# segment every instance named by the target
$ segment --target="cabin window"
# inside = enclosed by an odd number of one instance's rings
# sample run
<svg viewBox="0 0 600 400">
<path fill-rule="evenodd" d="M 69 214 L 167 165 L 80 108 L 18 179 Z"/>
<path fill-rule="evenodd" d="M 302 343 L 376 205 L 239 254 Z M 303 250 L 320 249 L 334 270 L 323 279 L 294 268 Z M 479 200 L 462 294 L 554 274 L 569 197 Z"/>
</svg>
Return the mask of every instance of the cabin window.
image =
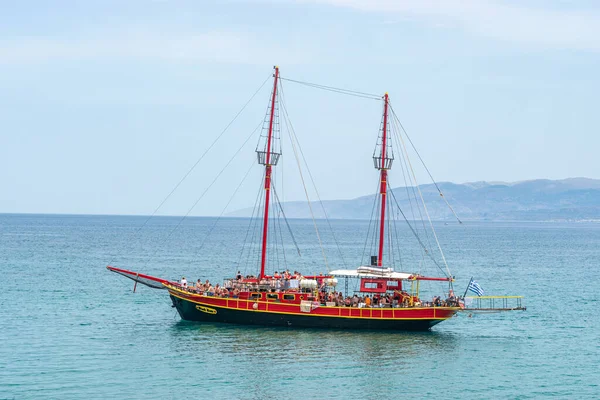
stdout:
<svg viewBox="0 0 600 400">
<path fill-rule="evenodd" d="M 268 293 L 267 296 L 267 300 L 278 300 L 278 294 L 274 293 Z"/>
<path fill-rule="evenodd" d="M 251 299 L 257 299 L 261 298 L 262 294 L 261 296 L 261 293 L 251 293 Z"/>
<path fill-rule="evenodd" d="M 295 300 L 295 295 L 293 294 L 284 294 L 283 297 L 284 300 L 289 300 L 287 301 Z"/>
</svg>

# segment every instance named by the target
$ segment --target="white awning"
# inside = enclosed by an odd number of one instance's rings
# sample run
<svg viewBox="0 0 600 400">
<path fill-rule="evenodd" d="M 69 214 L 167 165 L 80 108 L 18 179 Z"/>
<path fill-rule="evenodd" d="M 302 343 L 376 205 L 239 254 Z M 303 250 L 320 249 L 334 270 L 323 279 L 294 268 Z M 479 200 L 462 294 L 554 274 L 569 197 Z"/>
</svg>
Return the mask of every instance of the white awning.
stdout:
<svg viewBox="0 0 600 400">
<path fill-rule="evenodd" d="M 332 271 L 329 274 L 333 276 L 340 277 L 368 278 L 382 278 L 400 280 L 406 280 L 414 274 L 382 270 L 382 272 L 375 271 L 373 268 L 368 271 L 360 271 L 357 269 L 341 269 Z"/>
</svg>

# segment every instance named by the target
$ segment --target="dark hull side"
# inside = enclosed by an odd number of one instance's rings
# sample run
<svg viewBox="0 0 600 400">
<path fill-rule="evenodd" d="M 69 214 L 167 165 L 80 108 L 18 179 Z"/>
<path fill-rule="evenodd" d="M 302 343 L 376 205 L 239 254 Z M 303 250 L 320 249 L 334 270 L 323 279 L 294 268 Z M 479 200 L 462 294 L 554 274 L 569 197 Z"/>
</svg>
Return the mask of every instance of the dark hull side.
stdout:
<svg viewBox="0 0 600 400">
<path fill-rule="evenodd" d="M 412 320 L 400 319 L 396 320 L 380 319 L 355 318 L 293 314 L 284 314 L 265 312 L 255 312 L 251 310 L 244 310 L 212 305 L 203 306 L 172 295 L 170 296 L 182 319 L 190 321 L 249 325 L 314 328 L 372 330 L 426 331 L 445 319 L 422 319 Z"/>
</svg>

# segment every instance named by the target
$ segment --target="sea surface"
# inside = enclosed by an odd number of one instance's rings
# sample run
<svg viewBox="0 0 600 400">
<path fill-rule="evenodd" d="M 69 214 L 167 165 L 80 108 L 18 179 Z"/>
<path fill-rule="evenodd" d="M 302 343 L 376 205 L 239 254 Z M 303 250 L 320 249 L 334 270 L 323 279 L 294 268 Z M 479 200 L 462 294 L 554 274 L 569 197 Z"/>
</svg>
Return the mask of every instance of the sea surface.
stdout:
<svg viewBox="0 0 600 400">
<path fill-rule="evenodd" d="M 108 264 L 170 279 L 209 279 L 216 283 L 242 269 L 244 274 L 257 273 L 256 246 L 245 253 L 242 246 L 257 234 L 246 219 L 155 217 L 145 224 L 147 217 L 0 214 L 0 272 L 3 280 L 0 295 L 0 398 L 21 399 L 172 398 L 219 399 L 312 398 L 461 398 L 600 398 L 600 223 L 436 223 L 438 237 L 455 282 L 455 292 L 462 294 L 472 275 L 488 295 L 523 295 L 528 310 L 486 315 L 462 313 L 424 333 L 329 331 L 199 324 L 181 321 L 166 292 L 138 285 L 134 294 L 132 281 L 106 270 Z M 368 221 L 319 221 L 327 261 L 326 265 L 310 220 L 289 220 L 295 238 L 291 239 L 284 224 L 273 235 L 283 238 L 286 253 L 270 251 L 269 269 L 289 267 L 307 274 L 364 264 L 373 246 L 368 237 Z M 395 258 L 396 270 L 441 275 L 437 265 L 423 257 L 406 227 L 397 229 L 395 242 L 404 249 Z M 436 287 L 426 287 L 422 296 L 436 295 Z M 436 252 L 435 261 L 445 269 L 441 256 Z M 433 236 L 427 238 L 433 252 L 436 248 Z"/>
</svg>

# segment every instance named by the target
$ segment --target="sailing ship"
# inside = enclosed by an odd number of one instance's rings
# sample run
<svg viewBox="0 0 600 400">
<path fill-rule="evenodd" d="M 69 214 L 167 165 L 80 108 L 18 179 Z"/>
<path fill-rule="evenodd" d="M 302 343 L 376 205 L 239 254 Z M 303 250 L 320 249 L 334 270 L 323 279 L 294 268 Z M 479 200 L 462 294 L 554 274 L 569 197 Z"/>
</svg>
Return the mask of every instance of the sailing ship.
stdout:
<svg viewBox="0 0 600 400">
<path fill-rule="evenodd" d="M 262 233 L 259 260 L 260 268 L 256 275 L 244 276 L 240 273 L 224 280 L 223 286 L 216 289 L 210 285 L 189 285 L 183 281 L 172 281 L 108 265 L 108 269 L 149 287 L 167 290 L 173 305 L 183 320 L 216 323 L 312 328 L 391 330 L 428 330 L 435 325 L 452 317 L 464 307 L 463 299 L 453 294 L 454 279 L 449 272 L 443 276 L 425 276 L 415 272 L 397 272 L 385 257 L 386 224 L 389 220 L 388 179 L 394 160 L 394 154 L 389 131 L 390 107 L 388 92 L 382 97 L 383 107 L 382 119 L 373 159 L 375 168 L 379 171 L 378 240 L 377 255 L 371 256 L 370 265 L 363 265 L 353 269 L 336 269 L 326 274 L 312 275 L 267 273 L 267 261 L 271 195 L 274 188 L 272 174 L 282 154 L 277 133 L 277 104 L 280 77 L 279 68 L 274 67 L 272 90 L 267 110 L 268 121 L 256 151 L 258 163 L 264 167 L 264 204 L 262 208 Z M 423 281 L 445 282 L 448 286 L 443 296 L 434 297 L 434 301 L 426 301 L 420 298 L 420 286 Z M 354 281 L 358 289 L 351 297 L 348 287 L 348 280 Z M 338 282 L 345 281 L 345 291 L 337 291 Z"/>
</svg>

